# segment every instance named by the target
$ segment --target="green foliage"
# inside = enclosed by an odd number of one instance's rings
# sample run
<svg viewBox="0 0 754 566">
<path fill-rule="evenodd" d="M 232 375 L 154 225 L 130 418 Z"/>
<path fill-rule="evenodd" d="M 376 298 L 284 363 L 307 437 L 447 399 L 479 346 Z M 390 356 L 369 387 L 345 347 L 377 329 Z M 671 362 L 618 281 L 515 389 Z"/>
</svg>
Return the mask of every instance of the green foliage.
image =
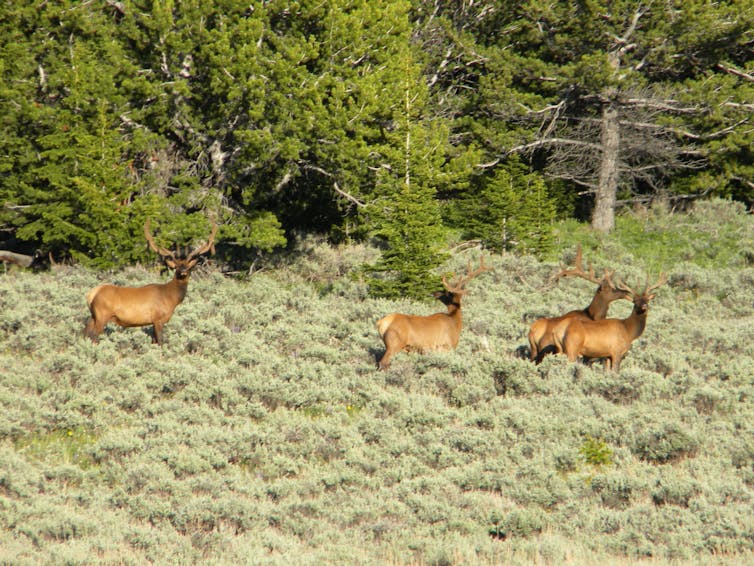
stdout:
<svg viewBox="0 0 754 566">
<path fill-rule="evenodd" d="M 380 226 L 377 235 L 385 241 L 386 248 L 378 261 L 366 270 L 372 275 L 368 281 L 370 295 L 377 297 L 400 298 L 426 298 L 431 292 L 439 288 L 437 276 L 432 273 L 441 263 L 443 259 L 439 208 L 433 198 L 434 191 L 420 188 L 402 187 L 392 195 L 392 202 L 383 204 L 383 209 L 375 211 L 375 222 Z"/>
<path fill-rule="evenodd" d="M 448 215 L 452 223 L 462 228 L 466 238 L 481 239 L 485 247 L 497 251 L 514 250 L 520 253 L 530 253 L 541 257 L 552 249 L 552 232 L 556 209 L 554 201 L 549 196 L 543 180 L 536 174 L 528 173 L 517 159 L 497 168 L 494 176 L 480 182 L 481 187 L 460 199 Z"/>
<path fill-rule="evenodd" d="M 518 510 L 509 514 L 499 522 L 495 521 L 494 526 L 490 528 L 489 535 L 495 539 L 505 540 L 510 537 L 530 537 L 542 532 L 545 525 L 545 520 L 542 512 L 534 512 L 523 510 Z"/>
<path fill-rule="evenodd" d="M 32 460 L 51 460 L 57 463 L 71 464 L 85 470 L 92 466 L 93 460 L 87 450 L 97 442 L 97 436 L 81 428 L 71 428 L 44 433 L 30 434 L 14 440 L 14 448 Z"/>
<path fill-rule="evenodd" d="M 660 464 L 674 461 L 695 455 L 699 448 L 699 441 L 685 430 L 682 426 L 676 423 L 666 423 L 648 429 L 639 434 L 632 448 L 634 453 L 643 460 Z"/>
<path fill-rule="evenodd" d="M 385 157 L 392 167 L 382 166 L 377 175 L 377 187 L 381 196 L 364 212 L 369 215 L 374 235 L 383 241 L 386 247 L 377 263 L 367 267 L 367 272 L 373 274 L 369 282 L 370 295 L 377 297 L 398 298 L 425 298 L 437 287 L 437 276 L 432 273 L 446 259 L 442 249 L 444 232 L 433 180 L 443 175 L 444 152 L 437 149 L 447 142 L 440 128 L 433 132 L 420 122 L 426 95 L 425 90 L 417 79 L 410 54 L 406 54 L 404 61 L 406 71 L 403 79 L 405 104 L 394 111 L 399 125 L 391 135 L 399 140 L 395 145 L 401 151 L 387 150 Z"/>
<path fill-rule="evenodd" d="M 641 265 L 647 274 L 669 271 L 670 267 L 682 262 L 705 268 L 718 267 L 739 267 L 749 264 L 754 246 L 754 229 L 745 208 L 741 203 L 720 199 L 696 202 L 687 213 L 673 214 L 661 205 L 625 213 L 617 217 L 614 234 L 600 235 L 592 231 L 587 226 L 569 220 L 558 224 L 555 229 L 555 240 L 562 245 L 570 245 L 574 242 L 580 242 L 584 249 L 584 256 L 590 259 L 604 255 L 613 260 L 628 264 Z"/>
<path fill-rule="evenodd" d="M 595 466 L 609 466 L 613 464 L 613 451 L 603 439 L 596 439 L 587 435 L 579 448 L 579 452 L 584 461 L 589 464 Z"/>
<path fill-rule="evenodd" d="M 640 491 L 633 481 L 622 473 L 612 473 L 610 474 L 601 474 L 597 475 L 591 479 L 590 484 L 592 491 L 598 495 L 602 504 L 606 507 L 616 509 L 624 509 L 630 506 L 632 496 L 635 491 Z"/>
<path fill-rule="evenodd" d="M 694 482 L 682 477 L 662 477 L 657 480 L 651 494 L 652 500 L 655 505 L 674 505 L 682 507 L 688 507 L 690 502 L 699 492 L 699 486 Z"/>
<path fill-rule="evenodd" d="M 541 6 L 516 2 L 502 10 L 432 5 L 428 2 L 344 0 L 299 3 L 267 2 L 252 9 L 241 1 L 118 5 L 67 0 L 31 6 L 11 1 L 0 7 L 0 154 L 0 225 L 8 246 L 40 249 L 97 268 L 113 268 L 148 260 L 139 230 L 148 216 L 163 224 L 180 244 L 193 240 L 210 219 L 219 223 L 225 252 L 236 261 L 251 263 L 307 232 L 341 241 L 366 240 L 400 218 L 382 214 L 401 198 L 406 178 L 427 215 L 410 233 L 414 239 L 421 226 L 438 232 L 419 239 L 437 246 L 443 230 L 460 230 L 491 248 L 549 257 L 559 246 L 551 231 L 553 217 L 590 204 L 580 195 L 592 189 L 600 141 L 594 129 L 604 99 L 631 101 L 622 115 L 621 173 L 635 171 L 621 181 L 622 193 L 655 193 L 655 187 L 667 187 L 668 195 L 717 195 L 751 201 L 751 81 L 745 81 L 752 25 L 751 0 L 717 5 L 694 0 L 678 8 L 656 3 L 638 12 L 631 2 Z M 640 114 L 642 96 L 654 102 L 672 100 L 684 111 Z M 673 159 L 648 164 L 657 148 L 681 147 Z M 547 164 L 570 163 L 580 147 L 594 154 L 554 173 Z M 397 267 L 385 265 L 386 280 L 412 267 L 405 256 Z M 631 49 L 616 51 L 612 39 L 631 31 Z M 441 256 L 416 267 L 419 273 L 442 262 Z M 617 52 L 621 58 L 619 73 L 610 60 Z"/>
</svg>

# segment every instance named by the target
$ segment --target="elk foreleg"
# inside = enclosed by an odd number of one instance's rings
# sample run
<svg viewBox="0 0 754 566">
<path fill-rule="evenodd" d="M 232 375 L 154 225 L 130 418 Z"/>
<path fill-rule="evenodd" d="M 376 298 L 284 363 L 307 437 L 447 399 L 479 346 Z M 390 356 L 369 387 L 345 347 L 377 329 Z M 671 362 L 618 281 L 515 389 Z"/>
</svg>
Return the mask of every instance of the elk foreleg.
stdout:
<svg viewBox="0 0 754 566">
<path fill-rule="evenodd" d="M 538 356 L 538 350 L 536 341 L 530 335 L 529 339 L 530 347 L 530 361 L 535 363 L 539 363 Z"/>
<path fill-rule="evenodd" d="M 164 339 L 163 334 L 164 322 L 160 321 L 155 321 L 153 324 L 153 334 L 152 343 L 155 344 L 162 345 Z"/>
</svg>

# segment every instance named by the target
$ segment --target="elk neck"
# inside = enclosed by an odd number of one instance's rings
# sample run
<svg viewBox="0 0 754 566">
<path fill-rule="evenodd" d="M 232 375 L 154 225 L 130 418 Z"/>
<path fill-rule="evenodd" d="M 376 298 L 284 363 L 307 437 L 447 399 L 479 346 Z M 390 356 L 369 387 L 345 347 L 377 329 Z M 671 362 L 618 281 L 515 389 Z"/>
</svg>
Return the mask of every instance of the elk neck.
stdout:
<svg viewBox="0 0 754 566">
<path fill-rule="evenodd" d="M 643 332 L 646 325 L 648 309 L 644 306 L 643 310 L 640 310 L 639 304 L 635 306 L 630 316 L 623 321 L 625 327 L 632 340 L 638 338 Z"/>
<path fill-rule="evenodd" d="M 460 300 L 455 300 L 447 304 L 447 311 L 446 315 L 453 321 L 455 325 L 459 330 L 462 326 L 462 312 L 461 307 Z"/>
<path fill-rule="evenodd" d="M 606 318 L 610 302 L 599 292 L 597 292 L 588 307 L 584 310 L 585 314 L 593 320 L 598 320 Z"/>
<path fill-rule="evenodd" d="M 172 280 L 165 285 L 172 297 L 176 300 L 176 304 L 180 304 L 186 296 L 189 279 L 189 274 L 187 273 L 180 274 L 178 270 L 177 270 Z"/>
</svg>

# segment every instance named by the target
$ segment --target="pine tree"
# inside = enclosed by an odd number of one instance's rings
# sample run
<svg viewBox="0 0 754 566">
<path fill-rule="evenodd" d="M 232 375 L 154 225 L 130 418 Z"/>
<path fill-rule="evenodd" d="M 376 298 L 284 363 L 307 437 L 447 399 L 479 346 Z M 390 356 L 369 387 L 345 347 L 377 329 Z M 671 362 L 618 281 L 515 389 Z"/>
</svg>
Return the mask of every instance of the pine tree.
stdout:
<svg viewBox="0 0 754 566">
<path fill-rule="evenodd" d="M 378 262 L 367 270 L 373 275 L 369 282 L 371 295 L 393 297 L 427 298 L 432 290 L 439 288 L 438 276 L 431 273 L 445 260 L 445 255 L 441 252 L 443 229 L 440 211 L 432 181 L 439 175 L 443 154 L 436 149 L 443 147 L 443 139 L 447 132 L 440 128 L 433 129 L 419 120 L 427 93 L 418 76 L 418 72 L 409 51 L 404 58 L 405 66 L 403 105 L 397 108 L 397 127 L 390 137 L 394 143 L 384 147 L 385 156 L 391 158 L 388 166 L 381 167 L 377 172 L 378 190 L 384 195 L 368 207 L 376 235 L 384 241 L 386 248 Z"/>
<path fill-rule="evenodd" d="M 494 175 L 481 179 L 478 186 L 472 188 L 452 206 L 448 214 L 449 223 L 462 228 L 465 237 L 482 240 L 484 247 L 497 251 L 512 250 L 524 253 L 532 253 L 540 256 L 549 251 L 552 241 L 552 225 L 556 216 L 556 204 L 549 195 L 543 179 L 535 173 L 528 173 L 524 165 L 514 158 L 496 168 Z"/>
</svg>

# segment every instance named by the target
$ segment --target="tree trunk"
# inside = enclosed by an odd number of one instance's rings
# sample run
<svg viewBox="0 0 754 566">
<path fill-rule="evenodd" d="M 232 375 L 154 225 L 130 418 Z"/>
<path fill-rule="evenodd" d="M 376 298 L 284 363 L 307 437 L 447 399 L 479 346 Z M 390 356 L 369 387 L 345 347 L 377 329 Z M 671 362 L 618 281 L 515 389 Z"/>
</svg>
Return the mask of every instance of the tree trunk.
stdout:
<svg viewBox="0 0 754 566">
<path fill-rule="evenodd" d="M 601 142 L 602 150 L 598 182 L 592 218 L 592 227 L 596 230 L 602 232 L 609 232 L 615 227 L 615 209 L 618 180 L 618 164 L 620 136 L 619 115 L 617 106 L 609 102 L 603 109 L 601 124 Z"/>
</svg>

